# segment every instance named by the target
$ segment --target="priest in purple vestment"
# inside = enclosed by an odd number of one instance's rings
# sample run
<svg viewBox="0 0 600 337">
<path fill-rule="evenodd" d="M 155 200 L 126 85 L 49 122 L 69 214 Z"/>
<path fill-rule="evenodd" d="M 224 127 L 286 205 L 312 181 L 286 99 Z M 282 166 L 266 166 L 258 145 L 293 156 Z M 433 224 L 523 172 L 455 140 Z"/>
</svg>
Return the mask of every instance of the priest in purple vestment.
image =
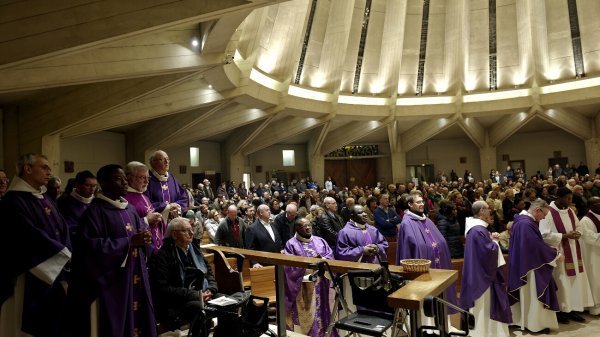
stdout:
<svg viewBox="0 0 600 337">
<path fill-rule="evenodd" d="M 128 192 L 124 197 L 135 209 L 138 215 L 149 225 L 152 236 L 153 247 L 157 250 L 161 248 L 167 227 L 162 217 L 162 214 L 155 211 L 149 198 L 143 193 L 147 190 L 149 178 L 149 170 L 142 162 L 132 161 L 126 165 L 125 172 L 128 184 Z"/>
<path fill-rule="evenodd" d="M 460 305 L 463 309 L 469 309 L 475 315 L 475 327 L 469 335 L 473 336 L 502 337 L 509 336 L 508 324 L 513 322 L 504 278 L 503 269 L 505 262 L 497 240 L 495 241 L 487 227 L 493 221 L 488 204 L 484 201 L 477 201 L 472 204 L 473 217 L 466 218 L 466 227 L 465 232 L 466 236 L 465 253 L 462 274 Z"/>
<path fill-rule="evenodd" d="M 387 258 L 387 253 L 388 243 L 384 237 L 376 227 L 367 224 L 368 218 L 363 206 L 359 205 L 355 205 L 352 209 L 349 210 L 350 219 L 340 231 L 338 235 L 335 253 L 335 258 L 338 260 L 369 263 L 379 263 L 376 257 L 378 255 L 384 262 Z"/>
<path fill-rule="evenodd" d="M 0 204 L 0 213 L 4 217 L 2 229 L 5 241 L 0 247 L 2 270 L 0 274 L 0 336 L 7 337 L 28 335 L 39 336 L 59 336 L 59 323 L 64 313 L 66 302 L 66 290 L 67 272 L 65 267 L 71 258 L 71 244 L 67 225 L 55 206 L 44 194 L 45 187 L 50 177 L 50 166 L 46 157 L 38 154 L 26 154 L 19 159 L 17 167 L 17 175 L 12 181 Z M 21 244 L 11 244 L 10 240 L 16 240 Z"/>
<path fill-rule="evenodd" d="M 407 259 L 426 259 L 431 260 L 431 268 L 452 270 L 451 255 L 450 250 L 444 237 L 435 225 L 424 213 L 424 204 L 423 199 L 420 194 L 412 192 L 406 199 L 409 209 L 406 211 L 398 231 L 396 260 L 396 264 L 400 265 L 400 260 Z M 457 299 L 455 286 L 453 283 L 445 292 L 446 300 L 456 305 Z M 450 308 L 449 313 L 455 313 Z"/>
<path fill-rule="evenodd" d="M 166 222 L 169 218 L 169 214 L 173 218 L 182 215 L 183 211 L 187 210 L 188 204 L 188 195 L 185 189 L 183 189 L 173 175 L 168 172 L 170 163 L 167 153 L 161 150 L 157 150 L 149 159 L 151 168 L 150 171 L 150 177 L 147 189 L 144 193 L 151 201 L 155 211 L 162 213 Z"/>
<path fill-rule="evenodd" d="M 127 192 L 128 185 L 124 172 L 120 166 L 111 164 L 103 167 L 97 172 L 97 178 L 103 192 L 95 198 L 82 219 L 80 233 L 75 242 L 76 250 L 73 258 L 72 281 L 69 291 L 69 304 L 70 314 L 67 328 L 71 336 L 89 336 L 92 330 L 97 330 L 99 336 L 117 336 L 128 337 L 157 335 L 155 318 L 151 297 L 146 261 L 151 246 L 152 238 L 147 226 L 123 197 Z"/>
<path fill-rule="evenodd" d="M 511 238 L 509 244 L 509 258 L 508 291 L 514 323 L 522 329 L 527 329 L 532 332 L 536 332 L 551 328 L 557 330 L 558 324 L 555 312 L 560 310 L 557 295 L 557 286 L 553 278 L 553 271 L 558 260 L 562 258 L 558 251 L 545 243 L 540 232 L 538 223 L 545 218 L 549 211 L 547 202 L 538 198 L 532 202 L 526 214 L 515 216 L 511 232 Z"/>
<path fill-rule="evenodd" d="M 57 204 L 58 208 L 68 225 L 71 237 L 75 236 L 78 229 L 80 219 L 89 206 L 94 196 L 97 186 L 97 181 L 95 176 L 88 170 L 84 171 L 78 172 L 75 178 L 75 188 L 70 193 L 65 196 L 58 199 Z"/>
<path fill-rule="evenodd" d="M 310 275 L 311 271 L 303 268 L 285 267 L 285 301 L 287 317 L 287 326 L 289 330 L 297 332 L 313 337 L 323 337 L 330 322 L 330 300 L 332 293 L 329 280 L 324 277 L 320 277 L 315 281 L 309 280 L 306 276 Z M 295 236 L 288 240 L 285 246 L 284 254 L 327 259 L 333 259 L 333 252 L 325 240 L 312 234 L 312 225 L 306 218 L 298 218 L 295 223 Z"/>
</svg>

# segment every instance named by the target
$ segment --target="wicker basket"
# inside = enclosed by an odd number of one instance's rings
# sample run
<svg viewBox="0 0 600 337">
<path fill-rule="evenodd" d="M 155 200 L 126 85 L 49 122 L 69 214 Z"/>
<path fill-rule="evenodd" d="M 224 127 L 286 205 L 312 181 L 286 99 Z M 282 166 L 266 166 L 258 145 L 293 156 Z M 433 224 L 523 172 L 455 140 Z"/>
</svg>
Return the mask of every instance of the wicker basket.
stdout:
<svg viewBox="0 0 600 337">
<path fill-rule="evenodd" d="M 400 265 L 403 267 L 404 271 L 409 272 L 425 273 L 429 271 L 430 263 L 431 265 L 431 260 L 423 259 L 406 259 L 400 261 Z"/>
</svg>

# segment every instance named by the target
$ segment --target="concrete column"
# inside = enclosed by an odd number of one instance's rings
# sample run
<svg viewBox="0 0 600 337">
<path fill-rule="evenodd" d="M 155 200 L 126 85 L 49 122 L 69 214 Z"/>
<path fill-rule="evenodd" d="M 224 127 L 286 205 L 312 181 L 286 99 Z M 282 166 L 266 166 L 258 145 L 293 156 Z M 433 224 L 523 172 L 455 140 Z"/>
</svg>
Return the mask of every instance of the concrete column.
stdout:
<svg viewBox="0 0 600 337">
<path fill-rule="evenodd" d="M 60 152 L 60 134 L 55 134 L 51 135 L 46 135 L 42 137 L 42 146 L 41 150 L 42 154 L 46 155 L 48 159 L 53 175 L 60 177 L 61 172 L 62 174 L 60 163 L 61 159 Z"/>
<path fill-rule="evenodd" d="M 499 169 L 497 166 L 497 154 L 496 147 L 482 147 L 478 150 L 480 150 L 480 157 L 481 175 L 479 176 L 482 180 L 489 176 L 489 172 L 493 169 Z"/>
<path fill-rule="evenodd" d="M 408 180 L 406 166 L 406 152 L 402 151 L 391 151 L 391 158 L 392 178 L 394 183 L 405 182 Z"/>
<path fill-rule="evenodd" d="M 239 152 L 235 152 L 230 156 L 229 165 L 229 179 L 238 183 L 243 181 L 243 174 L 246 166 L 245 164 L 246 160 L 246 156 Z"/>
<path fill-rule="evenodd" d="M 593 172 L 600 162 L 600 138 L 596 137 L 597 138 L 592 138 L 584 141 L 585 146 L 586 158 L 586 162 L 593 176 Z"/>
<path fill-rule="evenodd" d="M 320 187 L 324 187 L 324 166 L 325 160 L 323 155 L 317 155 L 309 155 L 308 159 L 309 163 L 310 176 L 312 180 L 318 183 Z"/>
</svg>

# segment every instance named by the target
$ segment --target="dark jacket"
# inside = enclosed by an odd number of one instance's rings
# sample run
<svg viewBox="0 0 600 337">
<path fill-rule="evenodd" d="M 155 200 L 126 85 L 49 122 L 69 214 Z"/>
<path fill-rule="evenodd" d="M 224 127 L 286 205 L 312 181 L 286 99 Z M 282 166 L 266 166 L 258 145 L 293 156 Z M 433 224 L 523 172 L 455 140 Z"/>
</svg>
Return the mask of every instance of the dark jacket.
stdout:
<svg viewBox="0 0 600 337">
<path fill-rule="evenodd" d="M 284 245 L 278 232 L 277 228 L 271 224 L 275 238 L 275 242 L 271 237 L 269 233 L 265 227 L 258 218 L 247 230 L 245 236 L 245 248 L 254 250 L 267 252 L 278 253 L 282 250 Z M 250 263 L 253 264 L 256 262 L 251 260 Z"/>
<path fill-rule="evenodd" d="M 332 216 L 326 210 L 322 215 L 321 220 L 318 224 L 320 233 L 322 238 L 325 239 L 329 246 L 333 248 L 336 247 L 337 241 L 337 235 L 339 231 L 343 228 L 345 224 L 342 218 L 336 213 Z"/>
<path fill-rule="evenodd" d="M 294 236 L 295 230 L 295 221 L 299 218 L 296 216 L 290 221 L 287 219 L 286 212 L 282 212 L 274 218 L 273 224 L 276 228 L 280 238 L 283 245 L 285 245 L 290 238 Z"/>
<path fill-rule="evenodd" d="M 439 230 L 446 240 L 450 250 L 451 258 L 464 258 L 464 250 L 463 245 L 461 239 L 463 236 L 460 228 L 460 224 L 456 221 L 442 214 L 437 214 L 437 225 Z"/>
<path fill-rule="evenodd" d="M 215 234 L 215 243 L 219 245 L 238 248 L 244 248 L 244 238 L 246 227 L 246 223 L 242 218 L 238 217 L 236 218 L 238 223 L 239 229 L 239 236 L 237 241 L 235 238 L 234 233 L 232 227 L 232 222 L 228 217 L 224 217 L 226 218 L 222 219 L 217 230 Z"/>
<path fill-rule="evenodd" d="M 175 244 L 172 238 L 165 238 L 163 245 L 157 253 L 151 257 L 148 266 L 152 293 L 156 315 L 159 320 L 172 322 L 178 320 L 182 317 L 185 304 L 189 302 L 199 300 L 199 291 L 184 287 L 183 270 L 183 266 L 179 258 Z M 192 243 L 192 248 L 197 257 L 203 261 L 207 271 L 204 275 L 204 279 L 208 282 L 208 289 L 215 295 L 218 290 L 214 275 L 208 263 L 204 258 L 198 246 Z"/>
</svg>

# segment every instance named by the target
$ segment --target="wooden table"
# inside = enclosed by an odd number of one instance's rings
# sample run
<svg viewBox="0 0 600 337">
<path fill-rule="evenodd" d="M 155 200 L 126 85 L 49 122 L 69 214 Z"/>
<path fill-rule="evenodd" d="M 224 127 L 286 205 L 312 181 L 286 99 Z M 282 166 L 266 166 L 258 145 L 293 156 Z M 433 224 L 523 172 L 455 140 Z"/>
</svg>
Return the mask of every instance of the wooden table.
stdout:
<svg viewBox="0 0 600 337">
<path fill-rule="evenodd" d="M 411 280 L 408 284 L 391 294 L 388 298 L 389 307 L 409 309 L 411 320 L 411 336 L 417 336 L 417 328 L 420 324 L 420 311 L 422 307 L 424 298 L 428 296 L 439 296 L 448 287 L 457 280 L 457 272 L 452 270 L 431 269 L 429 273 L 422 274 L 405 272 L 401 266 L 389 266 L 390 271 Z M 284 299 L 284 266 L 290 266 L 304 268 L 311 268 L 323 259 L 296 256 L 220 246 L 204 247 L 209 250 L 219 250 L 223 252 L 237 253 L 260 263 L 275 265 L 276 269 L 277 319 L 277 336 L 286 336 L 285 308 Z M 381 266 L 374 264 L 331 260 L 327 260 L 333 272 L 344 273 L 349 270 L 372 270 L 377 269 Z M 439 319 L 443 320 L 444 329 L 447 317 L 445 315 Z"/>
</svg>

